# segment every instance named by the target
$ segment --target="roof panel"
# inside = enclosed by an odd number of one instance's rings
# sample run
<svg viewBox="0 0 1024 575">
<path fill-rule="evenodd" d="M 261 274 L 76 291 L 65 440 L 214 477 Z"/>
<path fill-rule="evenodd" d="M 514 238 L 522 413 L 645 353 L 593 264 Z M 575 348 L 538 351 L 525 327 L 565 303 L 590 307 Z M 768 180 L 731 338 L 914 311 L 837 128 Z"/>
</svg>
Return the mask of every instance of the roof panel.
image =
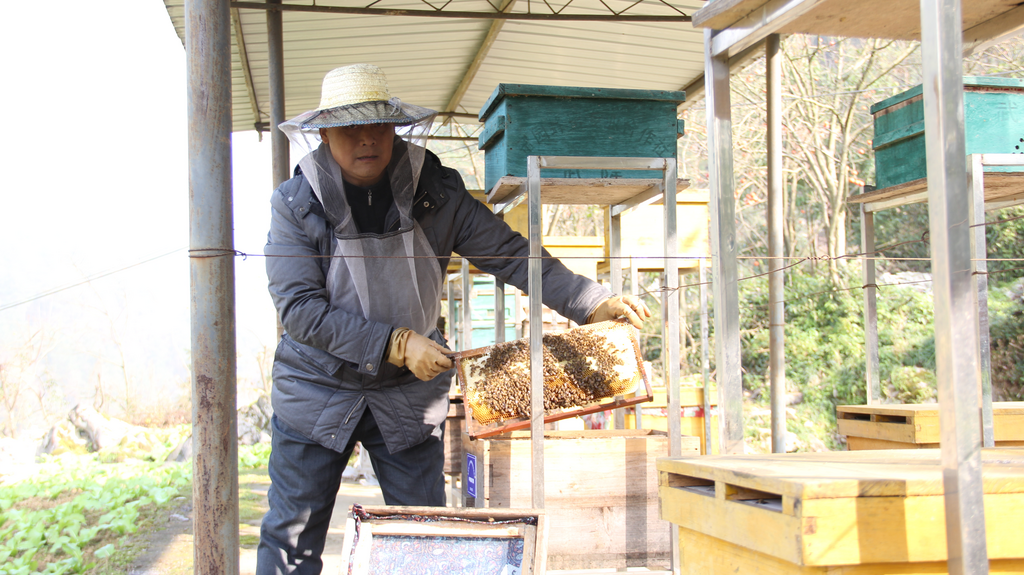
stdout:
<svg viewBox="0 0 1024 575">
<path fill-rule="evenodd" d="M 677 90 L 703 73 L 703 34 L 688 23 L 585 22 L 521 21 L 506 21 L 462 99 L 459 110 L 476 113 L 499 83 Z M 491 20 L 369 15 L 345 15 L 287 11 L 283 14 L 286 115 L 290 117 L 318 106 L 322 77 L 336 66 L 371 61 L 385 70 L 392 94 L 410 102 L 440 110 L 446 106 L 467 72 L 491 26 Z M 252 130 L 257 122 L 269 121 L 269 89 L 266 14 L 263 10 L 239 9 L 238 14 L 259 117 L 255 117 L 232 24 L 232 98 L 234 131 Z M 184 0 L 163 0 L 180 39 L 184 37 Z M 381 0 L 377 7 L 424 10 L 428 7 L 420 0 Z M 459 0 L 458 11 L 489 10 L 488 0 Z M 369 3 L 361 0 L 318 0 L 317 5 L 362 7 Z M 690 0 L 676 4 L 689 14 L 705 5 L 701 0 Z M 576 0 L 572 5 L 578 12 L 602 13 L 599 7 L 580 4 L 589 0 Z M 676 14 L 670 7 L 648 3 L 645 13 Z M 514 11 L 541 10 L 537 3 L 517 2 Z M 628 6 L 633 0 L 603 0 L 618 11 Z M 557 9 L 565 0 L 550 1 Z"/>
</svg>

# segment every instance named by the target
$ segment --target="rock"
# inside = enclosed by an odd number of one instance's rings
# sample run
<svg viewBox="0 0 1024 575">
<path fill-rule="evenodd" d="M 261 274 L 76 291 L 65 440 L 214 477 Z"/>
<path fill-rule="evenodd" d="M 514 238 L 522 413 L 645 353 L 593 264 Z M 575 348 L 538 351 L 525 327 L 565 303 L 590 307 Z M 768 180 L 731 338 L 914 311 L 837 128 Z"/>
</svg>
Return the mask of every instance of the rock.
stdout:
<svg viewBox="0 0 1024 575">
<path fill-rule="evenodd" d="M 135 427 L 123 421 L 107 417 L 89 406 L 77 405 L 69 412 L 68 419 L 88 441 L 90 451 L 99 451 L 119 445 L 124 438 L 133 431 Z"/>
<path fill-rule="evenodd" d="M 243 408 L 238 410 L 237 422 L 239 443 L 243 445 L 253 445 L 257 443 L 266 442 L 272 433 L 270 424 L 273 411 L 269 395 L 262 395 L 253 403 Z"/>
<path fill-rule="evenodd" d="M 168 456 L 167 455 L 166 461 L 171 462 L 184 462 L 192 458 L 193 451 L 192 440 L 192 435 L 190 434 L 182 440 Z"/>
<path fill-rule="evenodd" d="M 87 454 L 90 450 L 88 440 L 80 434 L 78 429 L 68 421 L 64 421 L 51 428 L 44 438 L 39 448 L 39 452 L 43 454 L 58 455 L 66 453 Z"/>
</svg>

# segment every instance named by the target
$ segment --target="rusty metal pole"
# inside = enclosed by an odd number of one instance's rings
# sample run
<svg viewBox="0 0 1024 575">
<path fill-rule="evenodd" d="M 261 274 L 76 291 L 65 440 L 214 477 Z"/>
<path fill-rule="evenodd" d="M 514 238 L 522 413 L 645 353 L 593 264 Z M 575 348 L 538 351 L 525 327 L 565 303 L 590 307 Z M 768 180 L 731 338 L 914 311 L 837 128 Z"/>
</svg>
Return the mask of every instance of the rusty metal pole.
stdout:
<svg viewBox="0 0 1024 575">
<path fill-rule="evenodd" d="M 282 12 L 278 10 L 267 10 L 268 57 L 268 68 L 270 95 L 270 127 L 272 151 L 272 165 L 273 183 L 275 188 L 289 179 L 289 141 L 277 126 L 285 120 L 285 85 L 283 43 L 283 31 Z M 281 0 L 267 0 L 268 4 L 280 4 Z"/>
<path fill-rule="evenodd" d="M 236 366 L 231 158 L 231 52 L 229 0 L 188 0 L 185 5 L 190 213 L 191 331 L 193 419 L 194 573 L 215 575 L 239 573 L 238 464 L 236 406 Z"/>
<path fill-rule="evenodd" d="M 270 128 L 272 155 L 272 181 L 275 189 L 289 179 L 289 164 L 290 160 L 288 139 L 277 126 L 285 120 L 285 96 L 283 50 L 283 16 L 281 11 L 271 9 L 267 11 L 268 65 L 270 97 Z M 279 342 L 285 331 L 279 317 L 277 318 L 277 339 Z M 268 4 L 280 4 L 281 0 L 267 0 Z"/>
</svg>

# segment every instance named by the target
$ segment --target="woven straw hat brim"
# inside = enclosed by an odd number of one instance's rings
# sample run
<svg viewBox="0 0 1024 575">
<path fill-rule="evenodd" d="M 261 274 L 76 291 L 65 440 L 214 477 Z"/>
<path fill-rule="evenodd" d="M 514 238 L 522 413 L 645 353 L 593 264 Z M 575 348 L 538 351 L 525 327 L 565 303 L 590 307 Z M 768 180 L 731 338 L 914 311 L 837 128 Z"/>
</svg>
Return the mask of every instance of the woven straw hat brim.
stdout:
<svg viewBox="0 0 1024 575">
<path fill-rule="evenodd" d="M 313 110 L 302 114 L 284 123 L 299 127 L 303 130 L 373 124 L 409 125 L 419 122 L 437 114 L 434 110 L 404 103 L 396 98 L 386 101 L 378 101 L 364 102 L 321 110 Z"/>
</svg>

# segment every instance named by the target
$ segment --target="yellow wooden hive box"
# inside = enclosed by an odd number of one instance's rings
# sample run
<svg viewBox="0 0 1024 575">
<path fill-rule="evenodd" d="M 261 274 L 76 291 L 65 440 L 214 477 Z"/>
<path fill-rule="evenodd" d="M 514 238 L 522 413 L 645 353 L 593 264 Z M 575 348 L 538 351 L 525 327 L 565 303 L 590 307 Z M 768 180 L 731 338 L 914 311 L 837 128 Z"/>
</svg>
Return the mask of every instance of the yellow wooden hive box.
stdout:
<svg viewBox="0 0 1024 575">
<path fill-rule="evenodd" d="M 847 437 L 849 450 L 939 448 L 939 404 L 923 404 L 844 405 L 836 407 L 839 432 Z M 994 437 L 997 447 L 1024 446 L 1024 402 L 993 402 Z"/>
<path fill-rule="evenodd" d="M 680 526 L 680 572 L 695 574 L 736 573 L 877 575 L 886 574 L 946 573 L 946 543 L 942 472 L 937 449 L 662 458 L 658 460 L 660 517 Z M 986 534 L 991 573 L 1024 573 L 1024 540 L 1018 527 L 1024 515 L 1024 448 L 992 448 L 983 450 Z"/>
</svg>

